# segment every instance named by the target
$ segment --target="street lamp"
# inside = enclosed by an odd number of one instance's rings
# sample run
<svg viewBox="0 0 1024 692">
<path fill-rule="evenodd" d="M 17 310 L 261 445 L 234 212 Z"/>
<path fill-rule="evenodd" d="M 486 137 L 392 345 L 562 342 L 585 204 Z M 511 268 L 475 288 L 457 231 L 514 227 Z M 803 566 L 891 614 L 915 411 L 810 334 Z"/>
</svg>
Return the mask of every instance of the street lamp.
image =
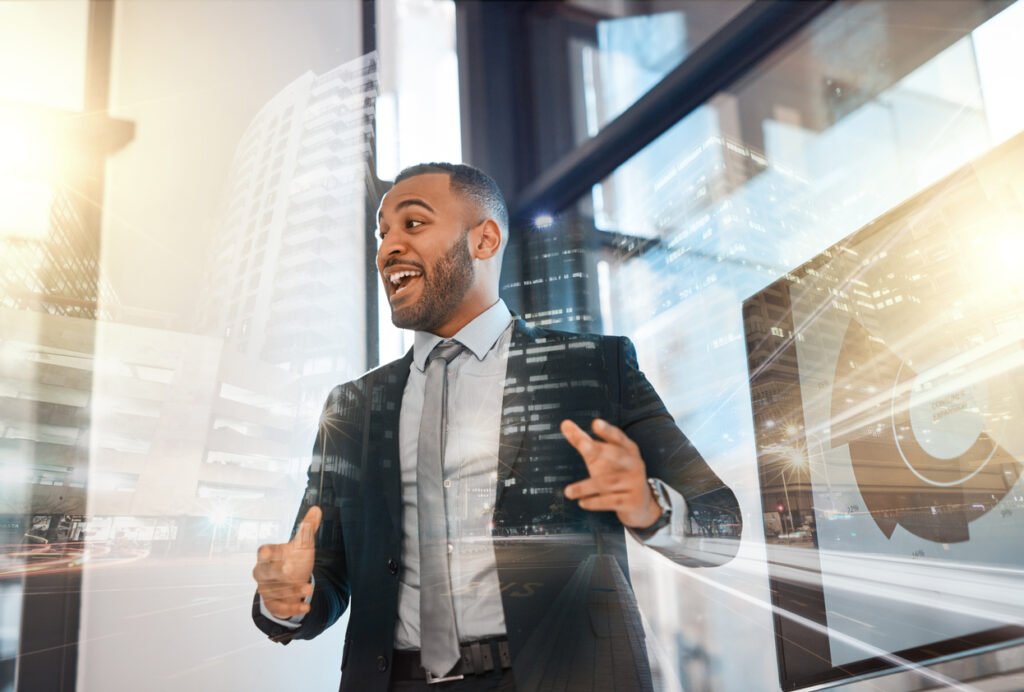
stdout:
<svg viewBox="0 0 1024 692">
<path fill-rule="evenodd" d="M 785 502 L 790 522 L 790 533 L 795 533 L 795 524 L 793 516 L 792 505 L 788 493 L 788 488 L 785 476 L 785 469 L 783 469 L 780 474 L 782 479 L 784 492 Z"/>
<path fill-rule="evenodd" d="M 784 493 L 790 521 L 791 533 L 795 532 L 795 520 L 793 514 L 793 507 L 788 492 L 788 486 L 786 482 L 786 470 L 791 469 L 797 472 L 807 467 L 808 459 L 802 450 L 794 447 L 785 458 L 784 465 L 780 472 L 783 484 Z"/>
<path fill-rule="evenodd" d="M 211 538 L 208 554 L 208 557 L 212 557 L 216 537 L 219 528 L 231 521 L 231 515 L 227 508 L 218 505 L 210 514 L 209 519 L 212 525 Z"/>
</svg>

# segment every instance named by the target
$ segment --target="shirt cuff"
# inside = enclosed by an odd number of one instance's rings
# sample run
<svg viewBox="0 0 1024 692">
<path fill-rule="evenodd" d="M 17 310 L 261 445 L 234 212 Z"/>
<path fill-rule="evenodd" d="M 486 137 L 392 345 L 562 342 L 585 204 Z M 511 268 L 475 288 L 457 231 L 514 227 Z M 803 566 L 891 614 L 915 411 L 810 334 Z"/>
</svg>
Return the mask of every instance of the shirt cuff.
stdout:
<svg viewBox="0 0 1024 692">
<path fill-rule="evenodd" d="M 684 497 L 669 485 L 658 479 L 651 478 L 658 483 L 665 498 L 671 509 L 670 521 L 666 525 L 655 531 L 626 527 L 629 532 L 639 543 L 653 547 L 671 545 L 673 541 L 685 537 L 685 519 L 687 512 L 687 505 Z"/>
<path fill-rule="evenodd" d="M 269 612 L 261 594 L 260 599 L 260 611 L 263 616 L 275 623 L 291 629 L 297 629 L 301 624 L 305 614 L 300 614 L 287 619 L 282 619 L 275 616 Z M 315 590 L 315 578 L 311 574 L 310 581 Z M 312 594 L 304 600 L 306 604 L 311 603 L 312 598 Z"/>
</svg>

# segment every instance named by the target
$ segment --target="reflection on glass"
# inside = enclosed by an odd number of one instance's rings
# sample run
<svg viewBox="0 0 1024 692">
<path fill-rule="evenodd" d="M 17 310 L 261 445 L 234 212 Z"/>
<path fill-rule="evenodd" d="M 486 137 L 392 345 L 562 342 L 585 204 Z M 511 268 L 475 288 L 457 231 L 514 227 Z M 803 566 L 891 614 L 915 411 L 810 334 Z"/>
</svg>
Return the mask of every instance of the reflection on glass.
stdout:
<svg viewBox="0 0 1024 692">
<path fill-rule="evenodd" d="M 1022 7 L 969 2 L 935 4 L 927 13 L 919 3 L 841 3 L 827 11 L 753 73 L 688 116 L 604 180 L 575 209 L 556 220 L 555 228 L 596 227 L 583 267 L 602 324 L 635 340 L 644 370 L 683 429 L 728 483 L 734 481 L 751 525 L 761 515 L 768 540 L 801 557 L 824 539 L 814 513 L 834 512 L 831 527 L 844 528 L 868 510 L 862 501 L 818 491 L 834 467 L 816 464 L 822 453 L 834 453 L 827 438 L 808 436 L 804 445 L 783 444 L 804 423 L 790 415 L 765 416 L 764 426 L 779 438 L 763 512 L 751 411 L 762 412 L 773 387 L 749 393 L 743 300 L 861 227 L 1024 128 L 1024 115 L 1010 74 L 1024 58 L 1018 37 L 1024 25 Z M 729 651 L 700 649 L 701 661 L 739 655 L 756 662 L 764 654 L 742 629 L 751 624 L 771 630 L 774 616 L 764 566 L 754 554 L 741 568 L 725 567 L 716 583 L 698 584 L 684 576 L 653 577 L 651 627 L 670 649 L 668 668 L 688 684 L 744 688 L 751 676 L 692 662 L 693 647 L 711 642 L 702 628 L 676 616 L 702 608 L 719 632 L 731 632 Z M 864 659 L 864 645 L 894 652 L 919 640 L 924 629 L 940 633 L 978 631 L 987 616 L 974 612 L 946 628 L 934 628 L 931 616 L 907 617 L 907 627 L 894 630 L 892 640 L 862 638 L 851 623 L 832 632 L 837 662 Z M 978 487 L 965 508 L 964 523 L 987 508 L 980 521 L 998 521 L 1004 507 L 977 498 L 1003 475 L 975 475 Z M 910 306 L 910 294 L 898 295 L 877 276 L 865 302 L 880 303 L 894 315 Z M 716 610 L 725 584 L 755 595 L 763 610 L 737 605 Z M 954 342 L 969 342 L 977 333 L 965 321 L 943 321 Z M 962 564 L 985 565 L 1004 554 L 992 548 L 958 556 Z M 995 234 L 990 242 L 955 251 L 960 260 L 976 257 L 1006 234 Z M 752 315 L 773 338 L 787 337 L 787 327 Z M 980 285 L 972 294 L 1007 306 L 1008 292 L 999 297 Z M 900 515 L 898 532 L 916 521 L 930 522 L 928 516 Z M 908 603 L 920 603 L 928 591 L 907 586 Z M 770 291 L 764 292 L 765 311 L 784 309 Z M 902 556 L 927 572 L 914 547 Z M 842 604 L 842 615 L 859 619 L 853 601 Z M 775 679 L 774 661 L 760 671 L 764 680 Z M 902 354 L 926 371 L 922 354 Z M 993 417 L 1001 400 L 989 387 Z M 941 531 L 964 530 L 952 519 Z M 915 260 L 928 265 L 939 258 L 923 255 Z M 832 400 L 815 407 L 828 416 Z M 984 334 L 995 339 L 997 319 Z"/>
<path fill-rule="evenodd" d="M 691 2 L 675 0 L 642 3 L 632 7 L 627 3 L 615 3 L 574 0 L 568 4 L 593 10 L 595 20 L 593 41 L 571 38 L 570 49 L 577 72 L 577 97 L 582 103 L 583 120 L 578 127 L 577 139 L 593 136 L 645 94 L 747 5 L 749 0 L 719 0 L 715 2 Z"/>
<path fill-rule="evenodd" d="M 785 588 L 810 590 L 801 603 L 822 599 L 823 611 L 804 614 L 828 626 L 828 658 L 834 666 L 848 665 L 883 652 L 903 652 L 928 644 L 930 650 L 904 654 L 921 659 L 989 644 L 977 633 L 1013 625 L 1024 634 L 1024 611 L 1016 597 L 1024 564 L 1024 552 L 1012 548 L 1024 533 L 1024 486 L 1021 482 L 1024 441 L 1019 424 L 1024 415 L 1024 283 L 1007 257 L 1018 257 L 1024 248 L 1024 140 L 1020 136 L 933 189 L 903 205 L 745 301 L 744 309 L 765 518 L 774 578 L 793 583 L 793 567 L 809 576 Z"/>
<path fill-rule="evenodd" d="M 608 260 L 611 286 L 645 286 L 645 290 L 613 291 L 610 314 L 618 330 L 634 337 L 641 352 L 663 354 L 651 369 L 668 381 L 693 383 L 693 361 L 678 358 L 678 352 L 724 368 L 722 359 L 707 360 L 714 351 L 737 349 L 742 336 L 738 323 L 720 324 L 720 309 L 741 299 L 993 144 L 987 122 L 1000 117 L 980 90 L 971 32 L 958 41 L 946 35 L 946 47 L 929 56 L 918 46 L 904 48 L 901 67 L 889 75 L 888 86 L 873 94 L 859 87 L 849 95 L 829 73 L 854 73 L 860 63 L 843 64 L 837 55 L 862 55 L 874 50 L 896 52 L 881 34 L 872 49 L 863 34 L 844 32 L 852 23 L 869 21 L 894 32 L 897 19 L 911 26 L 918 24 L 913 5 L 894 8 L 881 2 L 839 7 L 807 32 L 813 39 L 798 43 L 732 93 L 723 93 L 672 128 L 596 188 L 592 199 L 595 221 L 604 213 L 608 232 L 600 258 Z M 675 340 L 672 324 L 711 335 L 706 348 L 694 352 Z M 798 77 L 814 90 L 771 97 L 769 86 Z M 1014 6 L 986 24 L 1021 25 L 1024 15 Z M 956 20 L 980 20 L 975 4 L 959 4 Z M 695 398 L 691 390 L 670 409 L 682 412 Z M 711 380 L 735 382 L 739 372 L 729 368 Z M 995 37 L 1007 34 L 978 31 L 978 36 Z M 846 35 L 841 45 L 829 39 Z"/>
<path fill-rule="evenodd" d="M 37 536 L 50 530 L 50 517 L 32 516 L 41 499 L 34 489 L 44 484 L 55 464 L 62 473 L 72 462 L 39 453 L 41 435 L 66 439 L 68 431 L 53 420 L 60 408 L 60 384 L 46 380 L 46 367 L 36 345 L 48 314 L 95 316 L 98 254 L 66 192 L 58 184 L 71 175 L 71 157 L 58 146 L 68 130 L 68 113 L 82 109 L 85 92 L 85 52 L 89 4 L 84 0 L 45 3 L 0 2 L 0 312 L 0 619 L 0 690 L 14 690 L 21 644 L 24 575 L 44 569 L 55 558 Z M 67 256 L 80 251 L 79 260 Z"/>
<path fill-rule="evenodd" d="M 209 685 L 222 665 L 233 681 L 222 686 L 280 685 L 272 655 L 238 643 L 239 620 L 251 605 L 250 559 L 257 546 L 287 534 L 308 463 L 311 437 L 326 391 L 365 368 L 364 210 L 368 110 L 376 89 L 376 56 L 341 62 L 356 51 L 346 32 L 358 19 L 358 6 L 268 2 L 245 15 L 246 36 L 235 34 L 241 16 L 231 4 L 117 3 L 114 106 L 137 125 L 137 139 L 110 161 L 106 199 L 86 199 L 67 163 L 90 158 L 60 128 L 47 129 L 51 112 L 22 104 L 0 111 L 0 142 L 9 153 L 0 162 L 0 419 L 0 690 L 13 680 L 19 653 L 21 586 L 26 575 L 41 578 L 59 595 L 66 575 L 81 573 L 81 631 L 67 635 L 77 641 L 78 689 L 178 689 L 191 675 Z M 84 3 L 47 3 L 39 10 L 60 38 L 89 7 Z M 0 21 L 0 38 L 11 28 L 26 34 L 0 46 L 0 58 L 29 39 L 46 46 L 40 27 Z M 305 681 L 337 684 L 337 666 L 331 663 L 305 671 Z M 19 79 L 47 62 L 25 54 L 15 61 Z M 315 662 L 321 649 L 341 645 L 330 639 L 295 656 Z M 37 3 L 6 3 L 0 10 L 3 21 Z M 162 43 L 171 27 L 191 34 L 189 43 Z M 0 98 L 31 98 L 7 89 L 6 73 L 0 75 Z M 27 624 L 36 633 L 66 629 L 50 621 Z M 23 183 L 43 182 L 45 195 L 26 196 Z M 83 47 L 76 69 L 85 72 L 83 42 L 67 39 L 68 51 Z M 101 255 L 97 207 L 105 221 Z"/>
</svg>

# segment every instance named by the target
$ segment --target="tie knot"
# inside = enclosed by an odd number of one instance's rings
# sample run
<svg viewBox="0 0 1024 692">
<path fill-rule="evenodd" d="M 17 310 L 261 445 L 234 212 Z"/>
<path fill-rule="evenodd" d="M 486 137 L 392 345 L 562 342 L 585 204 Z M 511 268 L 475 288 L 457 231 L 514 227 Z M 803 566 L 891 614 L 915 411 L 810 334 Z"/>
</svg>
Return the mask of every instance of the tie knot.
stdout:
<svg viewBox="0 0 1024 692">
<path fill-rule="evenodd" d="M 427 360 L 428 364 L 437 359 L 443 359 L 446 364 L 455 359 L 466 347 L 457 341 L 451 341 L 449 342 L 439 342 L 429 355 Z"/>
</svg>

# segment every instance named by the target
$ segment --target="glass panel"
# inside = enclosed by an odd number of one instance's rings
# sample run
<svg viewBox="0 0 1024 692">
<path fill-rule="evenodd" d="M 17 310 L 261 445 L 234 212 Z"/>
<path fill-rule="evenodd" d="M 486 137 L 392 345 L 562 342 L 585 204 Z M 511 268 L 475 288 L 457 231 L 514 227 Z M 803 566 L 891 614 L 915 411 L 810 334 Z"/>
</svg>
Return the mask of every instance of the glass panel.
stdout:
<svg viewBox="0 0 1024 692">
<path fill-rule="evenodd" d="M 435 161 L 462 162 L 458 63 L 456 40 L 455 6 L 453 0 L 385 0 L 376 3 L 378 51 L 380 56 L 379 93 L 376 103 L 376 154 L 377 176 L 383 180 L 393 180 L 403 168 L 420 163 Z M 411 332 L 395 328 L 391 322 L 389 304 L 385 293 L 378 292 L 379 362 L 385 363 L 402 356 L 412 343 Z"/>
<path fill-rule="evenodd" d="M 645 94 L 747 5 L 750 0 L 720 0 L 714 1 L 672 0 L 638 3 L 573 0 L 570 4 L 593 12 L 595 33 L 591 39 L 570 38 L 570 63 L 573 67 L 573 95 L 582 116 L 576 124 L 577 139 L 581 140 L 594 135 Z"/>
<path fill-rule="evenodd" d="M 455 3 L 451 0 L 384 0 L 376 3 L 378 49 L 380 56 L 380 93 L 376 101 L 377 137 L 377 176 L 383 180 L 393 180 L 404 167 L 430 161 L 458 162 L 462 160 L 458 68 L 455 37 Z"/>
<path fill-rule="evenodd" d="M 802 646 L 828 653 L 831 666 L 866 668 L 877 652 L 902 652 L 903 659 L 954 654 L 1016 636 L 1006 628 L 1024 623 L 1024 605 L 1016 598 L 1024 556 L 1007 548 L 1022 536 L 1024 442 L 1019 434 L 1024 373 L 1024 285 L 1014 259 L 1024 250 L 1024 137 L 1017 137 L 831 247 L 744 301 L 743 309 L 769 557 L 774 585 L 785 581 L 783 569 L 806 569 L 809 577 L 776 602 L 829 628 L 817 643 Z M 843 673 L 787 659 L 786 678 L 806 682 Z"/>
<path fill-rule="evenodd" d="M 549 270 L 547 309 L 573 304 L 577 313 L 555 321 L 581 320 L 634 339 L 642 367 L 686 433 L 738 496 L 747 518 L 742 559 L 708 574 L 670 570 L 638 550 L 634 578 L 656 642 L 666 653 L 657 663 L 667 680 L 678 676 L 684 687 L 777 690 L 775 661 L 764 655 L 765 637 L 750 632 L 789 631 L 793 617 L 811 618 L 815 605 L 799 596 L 807 571 L 799 549 L 823 549 L 822 521 L 851 529 L 852 550 L 836 558 L 822 588 L 851 587 L 851 601 L 825 599 L 827 631 L 813 643 L 799 641 L 816 661 L 802 667 L 800 651 L 786 650 L 783 675 L 810 685 L 807 670 L 828 678 L 832 664 L 856 667 L 861 659 L 967 633 L 1024 619 L 1020 611 L 1007 609 L 1002 569 L 1018 580 L 1024 553 L 998 548 L 1020 540 L 1020 481 L 990 505 L 975 499 L 962 511 L 1004 523 L 1010 537 L 995 546 L 983 532 L 972 549 L 947 538 L 900 535 L 890 541 L 863 519 L 870 506 L 848 498 L 835 510 L 807 487 L 824 481 L 816 440 L 778 476 L 763 501 L 753 422 L 769 405 L 763 394 L 751 400 L 746 344 L 755 316 L 744 312 L 743 301 L 843 239 L 901 204 L 1024 129 L 1024 110 L 1013 72 L 1023 61 L 1024 6 L 962 1 L 936 4 L 867 2 L 839 4 L 821 16 L 738 85 L 712 99 L 619 168 L 546 229 L 532 229 L 568 263 L 583 247 L 586 259 L 572 259 L 576 286 L 559 293 Z M 1012 270 L 969 264 L 957 270 L 956 294 L 927 309 L 937 333 L 927 353 L 943 362 L 938 345 L 952 339 L 965 354 L 960 367 L 982 368 L 991 333 L 1018 344 L 1024 307 Z M 975 221 L 932 210 L 954 233 L 918 259 L 938 271 L 942 252 L 966 259 L 1019 254 L 1022 191 L 1000 173 L 966 194 L 979 211 Z M 808 305 L 865 302 L 876 312 L 910 301 L 912 293 L 883 288 L 886 279 L 872 276 L 861 297 L 810 291 L 826 279 L 824 275 L 800 289 Z M 970 418 L 956 434 L 967 435 L 984 416 L 1016 415 L 1014 406 L 983 410 L 945 388 L 934 415 Z M 944 579 L 940 563 L 973 576 L 971 613 Z M 781 547 L 796 562 L 780 567 L 772 551 L 772 577 L 787 572 L 793 583 L 767 582 L 761 530 L 771 551 Z M 983 300 L 999 317 L 984 311 L 985 335 L 977 336 L 968 307 Z M 900 320 L 882 335 L 889 345 L 920 322 Z M 799 421 L 772 418 L 778 437 L 800 431 Z M 1013 384 L 990 392 L 989 402 L 1014 402 Z M 992 366 L 990 374 L 1018 375 L 1015 357 Z M 763 322 L 764 333 L 785 339 L 796 329 Z M 883 264 L 890 279 L 912 263 L 891 258 Z M 912 360 L 923 369 L 939 367 L 918 353 Z M 861 261 L 872 262 L 878 251 L 859 250 Z M 901 224 L 925 222 L 908 210 Z M 1007 444 L 1018 461 L 1022 455 L 1013 436 Z M 864 552 L 885 554 L 885 560 L 862 560 Z M 987 273 L 989 279 L 972 284 L 963 278 Z M 973 638 L 960 649 L 981 646 L 985 638 Z M 1019 154 L 1006 172 L 1022 170 Z M 938 626 L 942 606 L 950 609 L 944 625 Z M 830 464 L 832 484 L 843 482 Z M 820 442 L 834 459 L 831 441 Z"/>
<path fill-rule="evenodd" d="M 0 691 L 14 691 L 21 640 L 24 575 L 48 561 L 47 548 L 39 544 L 30 516 L 47 502 L 39 489 L 51 477 L 34 462 L 36 440 L 46 435 L 66 439 L 66 433 L 48 424 L 49 403 L 61 396 L 32 397 L 41 390 L 42 367 L 34 358 L 34 345 L 45 328 L 43 314 L 10 314 L 66 290 L 59 285 L 70 278 L 49 260 L 47 238 L 53 226 L 61 226 L 60 188 L 71 168 L 69 157 L 54 144 L 66 129 L 65 111 L 80 111 L 84 101 L 86 38 L 89 4 L 84 0 L 43 3 L 25 2 L 0 2 L 0 275 L 0 398 L 0 640 Z M 76 272 L 78 280 L 88 282 L 87 272 Z M 87 255 L 78 261 L 88 265 Z"/>
<path fill-rule="evenodd" d="M 0 562 L 0 589 L 24 572 L 83 573 L 76 689 L 274 689 L 338 687 L 343 626 L 305 647 L 276 647 L 247 622 L 254 591 L 251 573 L 257 545 L 288 538 L 306 481 L 312 441 L 327 392 L 365 370 L 365 205 L 369 110 L 376 88 L 376 56 L 360 56 L 360 4 L 282 1 L 258 3 L 125 2 L 115 4 L 110 117 L 129 123 L 127 128 L 95 118 L 95 138 L 84 145 L 50 140 L 57 154 L 81 164 L 58 179 L 40 225 L 4 238 L 0 346 L 2 541 L 28 544 L 29 559 Z M 57 58 L 43 57 L 50 35 L 76 23 L 77 11 L 51 3 L 30 3 L 46 16 L 42 23 L 13 25 L 26 34 L 13 44 L 0 40 L 3 68 L 25 83 Z M 0 652 L 7 670 L 18 607 L 0 590 Z M 12 4 L 0 2 L 0 37 L 7 37 Z M 108 143 L 127 133 L 124 147 L 97 153 L 96 142 Z M 28 516 L 24 523 L 8 522 L 7 513 Z"/>
</svg>

